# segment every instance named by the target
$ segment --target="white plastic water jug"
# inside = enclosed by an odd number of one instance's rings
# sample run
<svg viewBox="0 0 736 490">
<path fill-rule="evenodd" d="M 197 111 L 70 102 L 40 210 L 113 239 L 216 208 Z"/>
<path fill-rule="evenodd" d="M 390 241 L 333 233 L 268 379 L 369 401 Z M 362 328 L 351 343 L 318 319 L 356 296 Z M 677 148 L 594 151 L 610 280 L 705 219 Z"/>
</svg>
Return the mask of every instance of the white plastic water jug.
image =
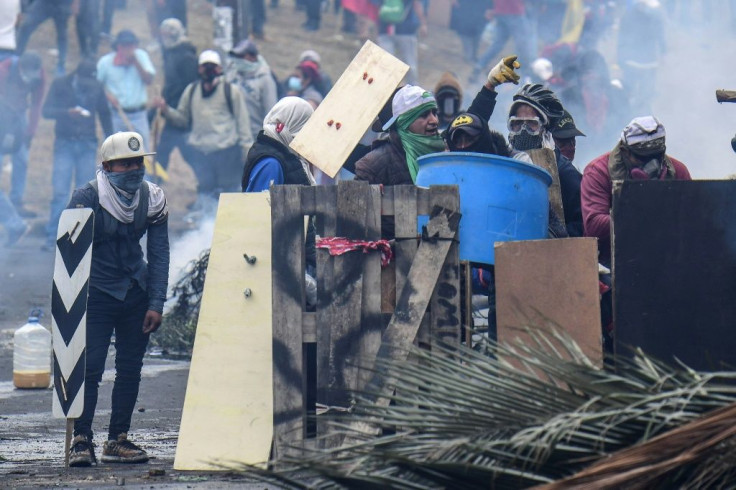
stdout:
<svg viewBox="0 0 736 490">
<path fill-rule="evenodd" d="M 34 310 L 29 317 L 28 322 L 17 330 L 14 335 L 13 374 L 14 385 L 18 388 L 49 388 L 51 376 L 51 333 L 39 323 L 40 310 Z"/>
</svg>

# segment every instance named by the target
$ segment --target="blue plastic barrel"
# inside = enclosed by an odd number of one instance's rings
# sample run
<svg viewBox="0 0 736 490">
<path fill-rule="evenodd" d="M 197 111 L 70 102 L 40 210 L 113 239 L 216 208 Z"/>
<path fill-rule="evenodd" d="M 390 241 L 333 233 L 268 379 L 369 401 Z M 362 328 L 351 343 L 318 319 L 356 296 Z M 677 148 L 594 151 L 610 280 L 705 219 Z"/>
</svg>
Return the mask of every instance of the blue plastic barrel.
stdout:
<svg viewBox="0 0 736 490">
<path fill-rule="evenodd" d="M 416 180 L 417 186 L 446 185 L 459 185 L 461 216 L 459 232 L 459 254 L 461 260 L 494 265 L 494 242 L 540 239 L 547 237 L 549 208 L 548 189 L 552 179 L 548 172 L 536 166 L 502 156 L 462 152 L 445 152 L 422 156 L 418 160 L 419 168 Z M 420 219 L 420 228 L 426 221 Z"/>
</svg>

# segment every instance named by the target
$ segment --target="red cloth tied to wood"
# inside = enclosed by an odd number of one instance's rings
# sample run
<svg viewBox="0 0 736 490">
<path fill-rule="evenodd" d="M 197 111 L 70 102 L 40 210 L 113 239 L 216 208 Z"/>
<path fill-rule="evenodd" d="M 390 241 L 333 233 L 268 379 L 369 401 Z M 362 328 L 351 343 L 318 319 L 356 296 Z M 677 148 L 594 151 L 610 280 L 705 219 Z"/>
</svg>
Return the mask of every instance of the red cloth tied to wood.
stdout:
<svg viewBox="0 0 736 490">
<path fill-rule="evenodd" d="M 317 239 L 316 244 L 316 248 L 321 248 L 328 249 L 330 255 L 333 256 L 341 255 L 347 252 L 359 250 L 363 250 L 363 253 L 368 253 L 373 250 L 377 250 L 381 252 L 381 266 L 386 267 L 392 258 L 393 254 L 389 240 L 366 241 L 364 240 L 354 240 L 341 237 L 326 237 Z"/>
</svg>

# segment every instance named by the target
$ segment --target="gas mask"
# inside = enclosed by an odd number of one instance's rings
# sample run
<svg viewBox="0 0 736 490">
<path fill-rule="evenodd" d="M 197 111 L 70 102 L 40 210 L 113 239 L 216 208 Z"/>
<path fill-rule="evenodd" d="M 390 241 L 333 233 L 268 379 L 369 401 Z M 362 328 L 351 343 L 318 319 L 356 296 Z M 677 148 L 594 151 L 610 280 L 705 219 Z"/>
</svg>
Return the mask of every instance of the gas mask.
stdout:
<svg viewBox="0 0 736 490">
<path fill-rule="evenodd" d="M 519 151 L 524 151 L 534 149 L 542 148 L 543 144 L 542 124 L 539 118 L 525 118 L 512 116 L 508 120 L 509 142 L 513 148 Z"/>
<path fill-rule="evenodd" d="M 204 82 L 211 83 L 220 75 L 218 66 L 212 63 L 206 63 L 203 68 L 205 69 L 200 73 L 200 77 Z"/>
<path fill-rule="evenodd" d="M 662 176 L 663 165 L 659 158 L 653 158 L 640 167 L 633 167 L 630 171 L 630 175 L 632 179 L 641 180 L 647 180 L 660 179 Z"/>
</svg>

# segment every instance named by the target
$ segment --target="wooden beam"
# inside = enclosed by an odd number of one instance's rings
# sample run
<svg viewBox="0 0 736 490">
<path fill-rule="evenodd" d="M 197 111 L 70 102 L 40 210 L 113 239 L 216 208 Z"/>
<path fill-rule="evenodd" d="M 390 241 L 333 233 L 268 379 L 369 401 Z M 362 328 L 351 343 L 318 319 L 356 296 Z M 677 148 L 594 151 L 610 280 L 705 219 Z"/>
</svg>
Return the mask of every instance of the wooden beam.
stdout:
<svg viewBox="0 0 736 490">
<path fill-rule="evenodd" d="M 428 236 L 423 239 L 418 249 L 405 284 L 401 291 L 394 314 L 382 337 L 382 344 L 377 355 L 378 359 L 393 360 L 406 359 L 409 350 L 416 336 L 444 262 L 456 234 L 461 213 L 437 207 L 433 210 L 427 226 Z M 375 399 L 376 405 L 387 406 L 390 402 L 389 397 L 394 388 L 395 380 L 384 371 L 379 368 L 370 383 L 370 391 L 378 394 Z M 362 429 L 359 424 L 353 428 Z"/>
<path fill-rule="evenodd" d="M 558 169 L 554 151 L 547 148 L 528 150 L 527 152 L 535 165 L 547 171 L 552 177 L 552 183 L 548 190 L 549 199 L 553 211 L 563 224 L 565 223 L 565 218 L 562 200 Z"/>
<path fill-rule="evenodd" d="M 285 445 L 304 439 L 306 426 L 306 381 L 302 348 L 302 317 L 305 303 L 304 290 L 304 217 L 301 207 L 301 191 L 306 187 L 294 185 L 271 186 L 270 193 L 272 212 L 272 259 L 273 297 L 272 301 L 273 321 L 273 350 L 274 370 L 273 383 L 274 405 L 274 455 L 278 457 Z"/>
</svg>

